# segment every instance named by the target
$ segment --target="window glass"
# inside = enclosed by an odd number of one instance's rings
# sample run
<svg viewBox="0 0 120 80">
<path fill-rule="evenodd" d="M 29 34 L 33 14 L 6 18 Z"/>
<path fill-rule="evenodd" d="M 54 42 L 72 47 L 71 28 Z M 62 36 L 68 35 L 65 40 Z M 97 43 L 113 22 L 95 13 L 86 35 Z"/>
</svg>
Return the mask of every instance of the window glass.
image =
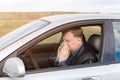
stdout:
<svg viewBox="0 0 120 80">
<path fill-rule="evenodd" d="M 115 48 L 116 56 L 116 60 L 120 60 L 120 22 L 113 22 L 113 26 L 115 39 Z"/>
<path fill-rule="evenodd" d="M 41 20 L 37 20 L 35 21 L 34 21 L 23 26 L 18 28 L 18 29 L 15 30 L 4 36 L 0 38 L 0 50 L 11 44 L 16 41 L 31 33 L 33 33 L 33 32 L 46 26 L 50 24 L 46 21 Z"/>
</svg>

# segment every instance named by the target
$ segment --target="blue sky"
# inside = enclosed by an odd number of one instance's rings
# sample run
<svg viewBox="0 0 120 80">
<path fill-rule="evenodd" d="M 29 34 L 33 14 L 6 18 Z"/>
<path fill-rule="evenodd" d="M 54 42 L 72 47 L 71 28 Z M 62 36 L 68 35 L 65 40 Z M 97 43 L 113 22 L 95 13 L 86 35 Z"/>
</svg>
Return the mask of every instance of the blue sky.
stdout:
<svg viewBox="0 0 120 80">
<path fill-rule="evenodd" d="M 48 11 L 66 11 L 81 12 L 95 12 L 110 13 L 120 13 L 120 0 L 0 0 L 0 12 L 33 12 Z"/>
</svg>

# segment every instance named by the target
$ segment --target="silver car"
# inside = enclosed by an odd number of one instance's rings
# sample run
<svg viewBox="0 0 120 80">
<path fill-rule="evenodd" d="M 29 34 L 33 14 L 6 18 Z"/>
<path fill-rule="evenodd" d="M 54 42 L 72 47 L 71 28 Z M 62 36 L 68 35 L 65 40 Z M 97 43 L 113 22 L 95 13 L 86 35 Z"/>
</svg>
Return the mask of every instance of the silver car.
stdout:
<svg viewBox="0 0 120 80">
<path fill-rule="evenodd" d="M 120 80 L 120 15 L 118 14 L 65 14 L 63 15 L 58 15 L 41 18 L 25 25 L 0 38 L 0 80 Z M 95 55 L 97 56 L 98 60 L 97 62 L 88 64 L 73 65 L 69 66 L 55 67 L 53 63 L 54 63 L 54 55 L 56 55 L 58 46 L 60 45 L 61 40 L 62 36 L 61 32 L 66 29 L 72 27 L 78 27 L 82 29 L 84 34 L 85 39 L 85 43 L 90 45 L 89 46 L 97 53 Z M 90 37 L 95 35 L 99 35 L 101 37 L 97 38 L 96 38 L 91 41 L 89 41 Z"/>
</svg>

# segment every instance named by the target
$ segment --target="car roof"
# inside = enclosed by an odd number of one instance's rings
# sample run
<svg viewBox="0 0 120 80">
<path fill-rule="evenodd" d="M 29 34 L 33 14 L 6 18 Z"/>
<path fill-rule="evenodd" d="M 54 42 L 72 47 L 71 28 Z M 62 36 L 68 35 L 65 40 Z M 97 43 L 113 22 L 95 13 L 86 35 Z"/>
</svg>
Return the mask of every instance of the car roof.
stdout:
<svg viewBox="0 0 120 80">
<path fill-rule="evenodd" d="M 120 19 L 120 14 L 63 14 L 61 15 L 60 13 L 60 15 L 46 16 L 48 17 L 39 18 L 45 20 L 46 20 L 50 22 L 52 22 L 60 20 L 68 19 L 79 18 L 80 20 L 84 20 L 95 19 Z"/>
</svg>

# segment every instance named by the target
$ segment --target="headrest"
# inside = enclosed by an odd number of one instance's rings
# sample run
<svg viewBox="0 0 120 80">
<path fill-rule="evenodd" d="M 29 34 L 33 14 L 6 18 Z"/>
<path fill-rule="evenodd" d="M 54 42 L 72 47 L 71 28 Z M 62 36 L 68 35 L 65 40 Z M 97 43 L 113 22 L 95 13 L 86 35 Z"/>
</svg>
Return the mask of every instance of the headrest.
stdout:
<svg viewBox="0 0 120 80">
<path fill-rule="evenodd" d="M 101 40 L 101 36 L 97 34 L 94 34 L 90 36 L 88 40 L 88 44 L 92 49 L 98 53 L 99 53 Z"/>
</svg>

